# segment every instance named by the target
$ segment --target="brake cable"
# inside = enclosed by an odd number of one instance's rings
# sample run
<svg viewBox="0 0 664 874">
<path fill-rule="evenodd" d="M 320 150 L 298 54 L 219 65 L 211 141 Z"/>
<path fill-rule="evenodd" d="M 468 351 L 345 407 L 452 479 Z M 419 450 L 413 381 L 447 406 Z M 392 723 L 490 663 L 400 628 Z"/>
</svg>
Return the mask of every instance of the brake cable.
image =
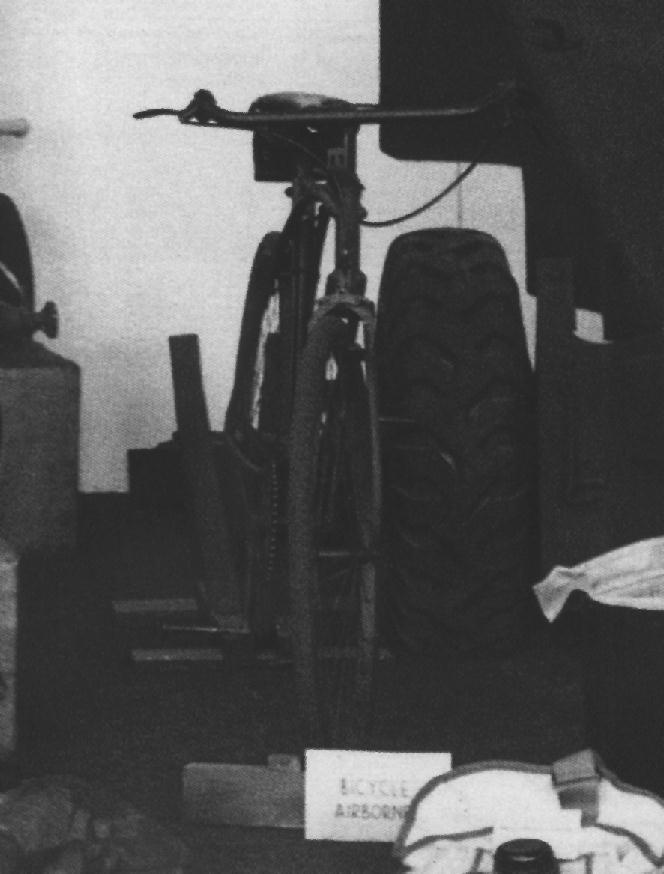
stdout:
<svg viewBox="0 0 664 874">
<path fill-rule="evenodd" d="M 374 228 L 384 228 L 396 225 L 416 217 L 420 215 L 440 202 L 460 185 L 478 166 L 489 146 L 499 141 L 508 126 L 506 121 L 495 136 L 490 136 L 483 142 L 476 158 L 449 184 L 439 193 L 415 209 L 399 216 L 384 220 L 374 220 L 363 219 L 360 223 L 363 227 Z M 297 141 L 279 132 L 256 129 L 256 133 L 268 139 L 272 138 L 281 140 L 298 149 L 311 158 L 324 170 L 326 169 L 324 162 L 313 152 Z M 336 180 L 333 173 L 326 173 L 327 179 L 337 187 Z"/>
<path fill-rule="evenodd" d="M 494 145 L 500 140 L 510 124 L 510 120 L 506 120 L 502 125 L 499 131 L 494 135 L 488 136 L 482 144 L 475 159 L 467 165 L 465 169 L 454 178 L 443 190 L 420 206 L 404 214 L 389 219 L 372 221 L 367 219 L 361 221 L 361 226 L 372 228 L 385 228 L 399 224 L 420 215 L 440 202 L 460 185 L 477 167 L 480 163 L 489 146 Z"/>
<path fill-rule="evenodd" d="M 495 136 L 488 136 L 482 144 L 475 159 L 440 192 L 417 208 L 398 216 L 383 220 L 362 219 L 360 223 L 363 227 L 374 228 L 384 228 L 396 225 L 419 216 L 440 202 L 457 188 L 478 166 L 489 146 L 493 145 L 499 141 L 511 123 L 512 119 L 506 119 Z M 206 107 L 196 105 L 200 98 L 217 108 L 216 101 L 210 91 L 200 90 L 184 111 L 159 110 L 159 114 L 175 114 L 182 120 L 185 113 L 204 124 L 205 112 Z M 326 169 L 320 157 L 296 140 L 280 132 L 256 128 L 255 133 L 269 140 L 271 138 L 281 140 L 296 148 L 311 158 L 322 168 Z M 141 113 L 135 113 L 135 117 L 147 117 L 152 111 L 146 111 Z M 328 180 L 336 185 L 333 173 L 326 173 Z M 203 116 L 197 111 L 203 109 Z"/>
</svg>

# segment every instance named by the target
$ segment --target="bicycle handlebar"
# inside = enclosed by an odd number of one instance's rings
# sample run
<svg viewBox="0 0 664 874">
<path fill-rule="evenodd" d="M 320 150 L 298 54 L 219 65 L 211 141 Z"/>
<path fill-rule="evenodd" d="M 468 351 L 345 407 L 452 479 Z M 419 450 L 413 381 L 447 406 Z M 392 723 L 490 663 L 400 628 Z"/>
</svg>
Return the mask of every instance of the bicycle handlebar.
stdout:
<svg viewBox="0 0 664 874">
<path fill-rule="evenodd" d="M 211 92 L 204 90 L 197 91 L 192 100 L 185 109 L 160 108 L 148 109 L 134 113 L 134 118 L 143 119 L 161 116 L 176 116 L 181 123 L 200 126 L 244 130 L 252 130 L 271 125 L 310 125 L 336 123 L 378 124 L 390 121 L 407 120 L 432 120 L 473 116 L 496 105 L 505 104 L 517 94 L 516 82 L 502 83 L 495 89 L 476 103 L 452 107 L 413 109 L 388 109 L 374 104 L 356 104 L 350 108 L 318 110 L 299 110 L 295 112 L 241 112 L 226 110 L 219 106 Z"/>
</svg>

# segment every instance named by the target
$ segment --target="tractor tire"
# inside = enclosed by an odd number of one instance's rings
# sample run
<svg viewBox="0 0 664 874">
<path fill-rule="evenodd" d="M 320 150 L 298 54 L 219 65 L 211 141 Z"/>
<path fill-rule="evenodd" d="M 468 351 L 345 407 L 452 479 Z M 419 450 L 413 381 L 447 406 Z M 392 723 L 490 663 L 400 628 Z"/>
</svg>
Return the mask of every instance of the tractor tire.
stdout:
<svg viewBox="0 0 664 874">
<path fill-rule="evenodd" d="M 534 379 L 528 355 L 518 291 L 501 245 L 488 234 L 473 230 L 449 228 L 417 231 L 397 237 L 388 250 L 379 294 L 376 342 L 384 485 L 384 551 L 386 555 L 382 610 L 383 632 L 389 644 L 421 652 L 506 652 L 522 644 L 539 619 L 532 590 L 537 570 L 536 429 Z"/>
</svg>

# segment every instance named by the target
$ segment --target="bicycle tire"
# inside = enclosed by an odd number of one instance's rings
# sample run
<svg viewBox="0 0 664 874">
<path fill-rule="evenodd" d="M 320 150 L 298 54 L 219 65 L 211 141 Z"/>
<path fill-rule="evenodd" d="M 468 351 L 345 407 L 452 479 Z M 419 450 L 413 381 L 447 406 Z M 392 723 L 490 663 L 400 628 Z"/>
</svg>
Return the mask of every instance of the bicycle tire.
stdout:
<svg viewBox="0 0 664 874">
<path fill-rule="evenodd" d="M 0 260 L 9 270 L 18 283 L 18 287 L 6 277 L 0 275 L 0 299 L 14 306 L 21 306 L 34 312 L 34 283 L 32 261 L 26 232 L 19 212 L 13 200 L 6 194 L 0 192 Z"/>
<path fill-rule="evenodd" d="M 394 645 L 422 652 L 488 650 L 505 652 L 521 645 L 538 622 L 531 587 L 536 575 L 536 441 L 533 374 L 528 355 L 517 287 L 500 244 L 491 236 L 473 229 L 418 230 L 395 239 L 388 251 L 379 293 L 376 351 L 383 436 L 387 570 L 383 621 L 387 636 Z"/>
<path fill-rule="evenodd" d="M 357 343 L 351 318 L 328 314 L 314 321 L 299 363 L 291 436 L 288 513 L 292 649 L 305 745 L 353 747 L 365 743 L 370 730 L 376 653 L 376 579 L 381 500 L 376 398 L 371 359 Z"/>
<path fill-rule="evenodd" d="M 278 548 L 284 472 L 278 441 L 279 379 L 279 294 L 276 282 L 276 264 L 280 233 L 271 231 L 263 237 L 255 254 L 245 299 L 236 359 L 233 385 L 225 419 L 226 452 L 222 462 L 226 501 L 239 576 L 244 582 L 244 607 L 252 634 L 258 642 L 267 641 L 274 636 L 278 609 Z"/>
</svg>

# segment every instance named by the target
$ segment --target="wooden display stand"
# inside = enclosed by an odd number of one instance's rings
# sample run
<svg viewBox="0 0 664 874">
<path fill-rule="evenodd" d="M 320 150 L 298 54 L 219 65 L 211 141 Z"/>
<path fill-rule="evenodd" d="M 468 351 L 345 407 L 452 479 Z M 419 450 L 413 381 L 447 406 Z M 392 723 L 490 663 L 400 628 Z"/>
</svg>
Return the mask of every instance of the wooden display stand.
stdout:
<svg viewBox="0 0 664 874">
<path fill-rule="evenodd" d="M 172 335 L 168 339 L 171 362 L 177 429 L 169 463 L 180 468 L 176 491 L 181 490 L 198 552 L 198 567 L 189 587 L 196 597 L 114 601 L 113 608 L 119 622 L 139 635 L 143 619 L 148 633 L 155 624 L 161 627 L 164 639 L 159 645 L 146 646 L 144 641 L 131 649 L 131 660 L 141 663 L 172 663 L 199 661 L 222 661 L 225 656 L 218 644 L 249 642 L 249 632 L 227 519 L 204 390 L 198 336 L 194 334 Z M 169 646 L 163 641 L 169 637 L 173 641 L 184 638 L 188 643 Z M 166 480 L 174 472 L 166 466 L 161 472 Z M 138 456 L 134 454 L 134 463 L 138 464 Z"/>
<path fill-rule="evenodd" d="M 202 579 L 198 582 L 201 596 L 212 617 L 222 624 L 226 622 L 240 630 L 244 627 L 239 583 L 233 559 L 233 552 L 223 499 L 219 483 L 202 377 L 198 335 L 187 334 L 169 336 L 176 419 L 188 500 L 201 561 Z"/>
<path fill-rule="evenodd" d="M 304 775 L 297 757 L 277 754 L 269 756 L 267 766 L 237 764 L 191 763 L 185 766 L 183 773 L 183 794 L 184 816 L 187 821 L 210 825 L 233 825 L 301 829 L 304 825 Z"/>
</svg>

